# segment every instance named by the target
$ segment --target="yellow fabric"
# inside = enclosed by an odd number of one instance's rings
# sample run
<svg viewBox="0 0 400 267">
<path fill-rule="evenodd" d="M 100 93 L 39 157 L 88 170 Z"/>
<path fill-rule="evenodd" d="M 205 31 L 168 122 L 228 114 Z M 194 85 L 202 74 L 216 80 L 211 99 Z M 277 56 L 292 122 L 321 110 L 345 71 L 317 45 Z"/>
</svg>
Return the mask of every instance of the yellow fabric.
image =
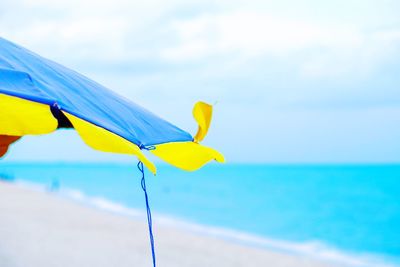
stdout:
<svg viewBox="0 0 400 267">
<path fill-rule="evenodd" d="M 200 168 L 211 160 L 215 160 L 221 163 L 225 162 L 223 155 L 217 151 L 213 149 L 199 144 L 194 142 L 171 142 L 173 143 L 168 143 L 156 145 L 154 150 L 149 151 L 168 163 L 174 166 L 187 171 L 194 171 Z"/>
<path fill-rule="evenodd" d="M 146 158 L 146 157 L 141 151 L 139 147 L 133 143 L 105 129 L 90 123 L 72 115 L 66 112 L 63 112 L 70 121 L 75 129 L 86 144 L 94 149 L 106 152 L 118 153 L 125 154 L 129 154 L 137 156 L 140 161 L 154 174 L 156 174 L 156 168 L 154 164 Z"/>
<path fill-rule="evenodd" d="M 194 138 L 194 142 L 174 142 L 156 145 L 154 150 L 151 150 L 150 152 L 168 163 L 174 166 L 187 171 L 194 171 L 200 168 L 210 161 L 215 160 L 221 163 L 225 162 L 224 156 L 214 149 L 198 144 L 203 140 L 207 133 L 210 126 L 212 115 L 212 106 L 203 102 L 197 102 L 193 109 L 193 115 L 198 125 L 198 130 Z"/>
<path fill-rule="evenodd" d="M 57 129 L 58 123 L 52 114 L 48 105 L 42 104 L 16 97 L 0 94 L 0 135 L 12 136 L 35 135 L 51 133 Z M 195 137 L 195 142 L 176 142 L 157 145 L 150 152 L 167 162 L 181 169 L 191 171 L 197 170 L 211 160 L 215 160 L 221 163 L 225 161 L 223 155 L 211 148 L 195 143 L 202 141 L 206 135 L 210 125 L 212 113 L 212 106 L 202 102 L 197 102 L 193 110 L 193 115 L 199 125 L 198 131 Z M 137 145 L 111 132 L 72 115 L 68 113 L 64 112 L 85 143 L 94 149 L 107 152 L 127 154 L 135 155 L 152 173 L 156 174 L 156 168 L 154 164 L 148 160 Z"/>
<path fill-rule="evenodd" d="M 201 142 L 205 137 L 208 131 L 211 122 L 212 114 L 212 105 L 199 101 L 195 105 L 193 109 L 193 115 L 198 124 L 198 130 L 194 138 L 195 142 Z"/>
<path fill-rule="evenodd" d="M 48 105 L 38 103 L 16 97 L 0 94 L 0 135 L 18 136 L 46 134 L 55 131 L 58 125 L 57 121 L 53 116 Z"/>
</svg>

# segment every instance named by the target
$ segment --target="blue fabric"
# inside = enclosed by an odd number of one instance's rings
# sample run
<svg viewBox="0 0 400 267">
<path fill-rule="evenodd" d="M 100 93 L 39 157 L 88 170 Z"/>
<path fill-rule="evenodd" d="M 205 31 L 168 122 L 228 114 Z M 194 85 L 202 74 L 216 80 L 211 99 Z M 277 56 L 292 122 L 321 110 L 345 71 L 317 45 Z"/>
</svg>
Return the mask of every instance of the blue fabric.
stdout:
<svg viewBox="0 0 400 267">
<path fill-rule="evenodd" d="M 142 148 L 148 146 L 169 142 L 184 141 L 192 141 L 193 139 L 191 135 L 148 111 L 140 106 L 118 95 L 99 84 L 78 73 L 34 53 L 0 37 L 0 93 L 16 96 L 38 102 L 55 106 L 60 109 L 108 130 L 134 143 Z"/>
</svg>

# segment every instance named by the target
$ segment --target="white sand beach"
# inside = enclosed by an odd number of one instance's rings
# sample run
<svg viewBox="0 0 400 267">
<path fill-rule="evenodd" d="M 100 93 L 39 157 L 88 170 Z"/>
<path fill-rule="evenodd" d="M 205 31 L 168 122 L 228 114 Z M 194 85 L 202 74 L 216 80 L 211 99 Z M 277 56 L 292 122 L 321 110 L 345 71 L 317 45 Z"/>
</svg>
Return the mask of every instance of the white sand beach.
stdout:
<svg viewBox="0 0 400 267">
<path fill-rule="evenodd" d="M 84 267 L 93 266 L 100 267 L 151 266 L 151 259 L 146 220 L 137 220 L 89 207 L 53 194 L 41 192 L 26 188 L 10 183 L 0 182 L 0 267 Z M 165 225 L 158 224 L 156 217 L 154 231 L 156 242 L 157 264 L 162 267 L 183 266 L 198 267 L 211 266 L 244 266 L 299 267 L 306 266 L 313 267 L 334 266 L 334 265 L 307 258 L 244 245 L 209 236 L 203 236 L 199 234 Z"/>
</svg>

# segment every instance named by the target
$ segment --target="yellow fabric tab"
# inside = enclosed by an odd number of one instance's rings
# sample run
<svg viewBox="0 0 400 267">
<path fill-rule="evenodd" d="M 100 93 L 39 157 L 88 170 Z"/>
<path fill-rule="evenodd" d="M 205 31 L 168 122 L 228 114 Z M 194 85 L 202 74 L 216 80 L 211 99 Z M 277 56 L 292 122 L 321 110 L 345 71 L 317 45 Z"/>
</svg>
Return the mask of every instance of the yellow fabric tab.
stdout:
<svg viewBox="0 0 400 267">
<path fill-rule="evenodd" d="M 194 138 L 195 142 L 201 142 L 205 137 L 207 133 L 210 126 L 212 115 L 212 109 L 213 109 L 212 105 L 210 105 L 204 102 L 198 101 L 195 105 L 193 109 L 193 115 L 195 119 L 198 124 L 198 130 Z"/>
<path fill-rule="evenodd" d="M 43 104 L 3 94 L 0 94 L 0 135 L 18 136 L 46 134 L 55 131 L 58 125 L 57 121 L 53 116 L 48 105 Z"/>
<path fill-rule="evenodd" d="M 63 112 L 70 121 L 75 129 L 86 144 L 94 149 L 106 152 L 116 153 L 127 154 L 135 155 L 153 174 L 156 174 L 156 168 L 154 164 L 143 154 L 138 146 L 123 138 L 105 129 L 95 125 L 77 117 L 70 114 L 66 112 Z"/>
<path fill-rule="evenodd" d="M 171 142 L 173 143 L 168 143 L 156 145 L 154 150 L 150 150 L 150 152 L 170 164 L 181 169 L 189 171 L 194 171 L 200 168 L 211 160 L 215 160 L 221 163 L 225 162 L 224 156 L 220 153 L 213 149 L 199 144 L 194 142 Z"/>
</svg>

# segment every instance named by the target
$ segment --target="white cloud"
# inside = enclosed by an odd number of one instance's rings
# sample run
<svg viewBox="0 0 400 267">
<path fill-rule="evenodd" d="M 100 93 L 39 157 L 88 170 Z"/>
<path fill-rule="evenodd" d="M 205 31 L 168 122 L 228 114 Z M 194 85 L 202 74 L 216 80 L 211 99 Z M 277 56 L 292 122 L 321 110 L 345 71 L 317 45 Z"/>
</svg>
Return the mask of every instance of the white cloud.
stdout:
<svg viewBox="0 0 400 267">
<path fill-rule="evenodd" d="M 315 53 L 308 58 L 301 67 L 300 71 L 303 76 L 309 78 L 333 78 L 337 77 L 357 79 L 371 74 L 372 72 L 391 60 L 393 56 L 400 53 L 400 30 L 383 30 L 383 31 L 364 33 L 359 32 L 359 42 L 349 46 L 329 47 L 329 50 L 322 53 Z"/>
<path fill-rule="evenodd" d="M 228 53 L 235 52 L 249 56 L 257 56 L 261 54 L 271 54 L 276 56 L 280 56 L 305 49 L 319 46 L 328 47 L 341 47 L 356 46 L 362 42 L 363 35 L 356 29 L 343 25 L 321 25 L 316 22 L 272 16 L 266 12 L 240 12 L 226 13 L 202 16 L 188 20 L 175 21 L 172 26 L 175 30 L 180 41 L 179 45 L 165 50 L 163 54 L 166 58 L 173 60 L 189 60 L 222 53 Z"/>
<path fill-rule="evenodd" d="M 163 40 L 164 25 L 159 25 L 160 21 L 178 4 L 175 0 L 166 2 L 155 0 L 136 2 L 127 0 L 105 1 L 90 0 L 86 1 L 73 0 L 69 1 L 35 0 L 16 0 L 2 3 L 0 14 L 0 34 L 6 38 L 26 46 L 48 57 L 57 59 L 64 54 L 66 58 L 78 61 L 119 61 L 152 56 L 158 53 L 152 50 L 154 43 L 149 43 L 148 38 L 157 35 L 158 41 Z"/>
<path fill-rule="evenodd" d="M 188 82 L 197 81 L 186 76 L 196 76 L 204 78 L 218 75 L 224 79 L 263 74 L 262 68 L 270 69 L 277 65 L 282 68 L 287 68 L 288 75 L 297 76 L 308 80 L 329 78 L 345 80 L 366 77 L 396 56 L 400 42 L 399 31 L 394 27 L 390 30 L 385 30 L 384 23 L 373 28 L 369 23 L 369 15 L 353 24 L 347 20 L 341 20 L 337 10 L 328 20 L 312 16 L 282 14 L 268 9 L 247 8 L 243 9 L 225 7 L 212 11 L 200 12 L 185 16 L 176 16 L 174 12 L 184 5 L 179 1 L 165 2 L 154 0 L 144 3 L 137 3 L 126 0 L 106 1 L 97 2 L 93 0 L 85 1 L 18 0 L 6 3 L 3 10 L 11 10 L 0 15 L 1 32 L 5 37 L 22 44 L 43 55 L 84 71 L 93 72 L 87 66 L 95 66 L 95 71 L 102 67 L 108 71 L 107 66 L 126 66 L 150 62 L 149 72 L 154 72 L 150 79 L 160 77 L 158 72 L 172 72 L 160 74 L 165 76 L 180 77 L 185 76 Z M 150 69 L 160 63 L 166 68 Z M 21 15 L 17 18 L 12 10 L 19 10 Z M 132 77 L 119 77 L 126 80 Z M 253 73 L 246 73 L 250 68 Z"/>
<path fill-rule="evenodd" d="M 230 68 L 240 68 L 247 62 L 255 59 L 272 57 L 283 62 L 296 62 L 299 75 L 305 78 L 344 77 L 350 73 L 354 75 L 366 75 L 388 59 L 394 53 L 399 42 L 398 31 L 394 30 L 390 31 L 371 29 L 370 16 L 360 19 L 355 23 L 339 19 L 339 11 L 332 11 L 330 19 L 324 19 L 309 15 L 303 8 L 295 17 L 291 11 L 284 14 L 265 8 L 255 8 L 262 3 L 253 2 L 252 7 L 237 2 L 220 7 L 212 12 L 199 12 L 189 16 L 177 16 L 171 15 L 185 5 L 182 1 L 158 1 L 134 2 L 126 0 L 106 1 L 84 1 L 16 0 L 3 3 L 5 10 L 0 18 L 1 32 L 5 37 L 27 46 L 41 54 L 68 64 L 76 62 L 99 62 L 105 64 L 110 63 L 158 60 L 177 65 L 205 61 L 207 69 L 213 63 L 215 58 L 225 57 L 229 59 Z M 265 6 L 274 7 L 273 1 L 269 1 Z M 17 17 L 13 14 L 16 9 L 21 16 Z M 212 4 L 200 2 L 211 8 Z M 196 10 L 196 3 L 192 4 L 192 8 Z M 248 6 L 239 10 L 238 6 Z M 290 10 L 286 2 L 285 9 Z"/>
<path fill-rule="evenodd" d="M 23 45 L 48 57 L 56 59 L 62 57 L 67 59 L 78 60 L 101 58 L 104 60 L 119 59 L 123 58 L 125 51 L 125 36 L 129 29 L 129 22 L 122 17 L 110 15 L 106 16 L 96 15 L 72 15 L 65 11 L 61 16 L 49 16 L 38 19 L 36 17 L 27 15 L 25 18 L 25 23 L 15 25 L 13 19 L 8 17 L 3 18 L 3 24 L 9 26 L 2 29 L 2 34 L 7 38 Z"/>
<path fill-rule="evenodd" d="M 273 16 L 266 12 L 252 11 L 254 12 L 238 11 L 216 14 L 209 14 L 185 20 L 177 20 L 171 23 L 179 41 L 177 45 L 166 48 L 161 52 L 161 56 L 166 59 L 178 63 L 209 59 L 216 56 L 228 55 L 243 61 L 247 61 L 251 58 L 269 57 L 283 61 L 294 61 L 301 57 L 298 70 L 301 76 L 308 79 L 321 78 L 339 78 L 360 77 L 368 75 L 387 61 L 397 52 L 400 44 L 399 30 L 385 29 L 365 29 L 365 24 L 346 24 L 339 21 L 327 22 L 308 19 L 301 19 Z"/>
</svg>

